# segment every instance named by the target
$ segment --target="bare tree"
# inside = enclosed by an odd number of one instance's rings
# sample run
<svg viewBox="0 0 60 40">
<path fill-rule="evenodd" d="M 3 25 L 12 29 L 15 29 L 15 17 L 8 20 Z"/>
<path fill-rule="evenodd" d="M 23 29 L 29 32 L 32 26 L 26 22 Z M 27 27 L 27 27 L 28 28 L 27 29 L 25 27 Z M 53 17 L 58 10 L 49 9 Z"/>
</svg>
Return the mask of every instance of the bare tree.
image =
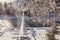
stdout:
<svg viewBox="0 0 60 40">
<path fill-rule="evenodd" d="M 30 9 L 30 14 L 33 16 L 39 16 L 37 17 L 44 16 L 46 19 L 46 21 L 43 21 L 46 23 L 42 25 L 46 25 L 47 24 L 48 25 L 49 23 L 50 27 L 50 28 L 47 35 L 48 35 L 48 40 L 55 40 L 55 35 L 54 37 L 56 30 L 55 17 L 54 18 L 50 18 L 49 16 L 50 14 L 49 13 L 54 11 L 55 13 L 55 3 L 53 2 L 50 1 L 52 0 L 44 0 L 46 1 L 42 0 L 30 0 L 28 3 L 27 7 Z M 54 3 L 54 4 L 53 5 L 53 3 Z M 50 6 L 50 7 L 49 8 L 49 6 Z"/>
</svg>

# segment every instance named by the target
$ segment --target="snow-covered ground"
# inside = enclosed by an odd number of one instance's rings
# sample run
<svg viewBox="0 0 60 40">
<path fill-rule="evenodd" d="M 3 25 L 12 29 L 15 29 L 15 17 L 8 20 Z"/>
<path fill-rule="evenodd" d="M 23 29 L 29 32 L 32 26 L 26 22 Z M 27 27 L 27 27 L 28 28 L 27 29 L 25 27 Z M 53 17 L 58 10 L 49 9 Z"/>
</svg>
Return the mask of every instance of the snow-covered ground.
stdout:
<svg viewBox="0 0 60 40">
<path fill-rule="evenodd" d="M 0 40 L 17 40 L 17 38 L 13 39 L 13 37 L 18 37 L 18 35 L 14 35 L 16 32 L 13 30 L 11 30 L 7 29 L 9 30 L 5 31 L 5 33 L 1 36 L 0 35 Z M 4 32 L 3 30 L 0 30 L 2 32 Z"/>
<path fill-rule="evenodd" d="M 47 32 L 47 30 L 50 28 L 46 27 L 29 27 L 29 30 L 27 31 L 28 35 L 31 39 L 32 40 L 36 40 L 34 39 L 39 40 L 47 40 L 48 37 L 46 36 Z M 0 38 L 0 40 L 17 40 L 16 38 L 14 39 L 11 38 L 15 37 L 19 37 L 19 35 L 14 35 L 14 33 L 17 33 L 15 31 L 11 30 L 8 29 Z M 56 39 L 60 40 L 60 35 L 55 35 Z M 0 31 L 1 31 L 1 30 L 0 29 Z M 3 31 L 3 30 L 2 29 L 2 31 Z"/>
<path fill-rule="evenodd" d="M 10 20 L 2 19 L 4 20 L 0 20 L 0 27 L 1 29 L 10 28 L 14 26 L 8 21 Z"/>
<path fill-rule="evenodd" d="M 37 39 L 42 40 L 46 40 L 48 38 L 45 36 L 46 32 L 47 29 L 45 28 L 28 28 L 31 30 L 28 30 L 29 36 L 31 39 L 31 40 L 35 40 L 36 37 L 36 40 L 39 40 Z M 16 35 L 12 34 L 16 32 L 12 31 L 9 30 L 5 32 L 0 38 L 0 40 L 17 40 L 15 39 L 11 39 L 16 36 Z M 33 37 L 35 36 L 35 38 Z M 1 30 L 0 29 L 0 31 L 1 31 Z M 33 35 L 34 33 L 34 36 Z M 17 36 L 18 36 L 19 35 L 17 35 Z"/>
<path fill-rule="evenodd" d="M 5 2 L 9 3 L 10 2 L 14 2 L 16 0 L 0 0 L 1 3 L 5 3 Z"/>
<path fill-rule="evenodd" d="M 36 40 L 47 40 L 47 34 L 46 36 L 47 32 L 47 30 L 50 28 L 40 27 L 31 27 L 30 30 L 31 35 L 32 33 L 32 37 L 34 35 L 33 39 L 35 37 Z M 28 32 L 29 32 L 29 31 L 28 30 Z"/>
<path fill-rule="evenodd" d="M 32 34 L 34 34 L 36 39 L 37 40 L 47 40 L 48 39 L 47 34 L 48 29 L 49 31 L 49 27 L 31 27 L 30 29 Z M 59 34 L 56 34 L 55 37 L 57 40 L 60 40 L 60 34 L 59 32 Z M 60 26 L 57 26 L 57 31 L 59 31 L 60 32 L 60 27 Z M 59 28 L 59 29 L 58 30 L 58 28 Z"/>
</svg>

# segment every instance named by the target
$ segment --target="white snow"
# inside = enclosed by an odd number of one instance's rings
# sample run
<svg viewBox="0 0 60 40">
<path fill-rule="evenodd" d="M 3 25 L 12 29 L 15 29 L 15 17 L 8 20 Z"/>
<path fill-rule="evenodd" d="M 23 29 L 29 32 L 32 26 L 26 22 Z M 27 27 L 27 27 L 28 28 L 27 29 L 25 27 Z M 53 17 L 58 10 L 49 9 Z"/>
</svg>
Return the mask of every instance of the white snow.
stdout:
<svg viewBox="0 0 60 40">
<path fill-rule="evenodd" d="M 12 34 L 12 32 L 7 31 L 9 32 L 6 31 L 0 38 L 0 40 L 17 40 L 15 39 L 11 39 L 16 36 Z"/>
<path fill-rule="evenodd" d="M 48 29 L 43 27 L 42 28 L 38 27 L 31 27 L 30 29 L 30 33 L 34 34 L 34 35 L 36 39 L 37 40 L 47 40 L 47 34 L 46 36 L 47 32 Z M 30 37 L 31 37 L 31 36 L 30 35 Z"/>
<path fill-rule="evenodd" d="M 28 35 L 31 38 L 31 40 L 35 40 L 36 39 L 36 40 L 47 40 L 48 38 L 46 34 L 47 34 L 47 30 L 49 29 L 48 27 L 29 27 L 29 30 L 27 31 L 28 32 Z M 2 37 L 0 37 L 0 40 L 8 40 L 9 39 L 9 40 L 16 40 L 16 39 L 12 39 L 12 37 L 15 37 L 15 35 L 13 35 L 11 31 L 8 31 L 4 33 L 4 35 Z M 60 35 L 55 35 L 56 39 L 60 40 Z M 35 35 L 33 36 L 33 34 Z M 17 35 L 19 37 L 19 35 Z M 35 38 L 34 38 L 35 37 Z"/>
<path fill-rule="evenodd" d="M 6 20 L 2 19 L 4 20 L 0 20 L 0 27 L 1 29 L 10 28 L 14 26 L 8 21 L 10 20 Z"/>
<path fill-rule="evenodd" d="M 22 36 L 24 35 L 24 14 L 23 12 L 22 18 L 22 22 L 21 23 L 19 35 Z"/>
<path fill-rule="evenodd" d="M 60 35 L 55 35 L 55 38 L 58 40 L 60 40 Z"/>
<path fill-rule="evenodd" d="M 6 3 L 4 2 L 8 3 L 13 2 L 16 0 L 0 0 L 1 3 Z"/>
</svg>

